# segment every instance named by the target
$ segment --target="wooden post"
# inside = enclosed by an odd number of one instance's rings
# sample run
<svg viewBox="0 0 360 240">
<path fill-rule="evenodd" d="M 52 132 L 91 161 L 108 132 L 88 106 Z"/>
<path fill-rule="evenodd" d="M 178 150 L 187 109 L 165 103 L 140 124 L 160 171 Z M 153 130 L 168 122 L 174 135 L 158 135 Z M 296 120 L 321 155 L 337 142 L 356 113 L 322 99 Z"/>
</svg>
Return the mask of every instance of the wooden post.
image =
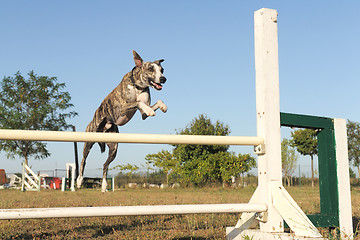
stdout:
<svg viewBox="0 0 360 240">
<path fill-rule="evenodd" d="M 352 215 L 351 200 L 350 185 L 349 168 L 348 153 L 347 138 L 346 119 L 334 119 L 335 140 L 336 148 L 337 177 L 338 183 L 337 187 L 338 191 L 339 200 L 339 222 L 341 237 L 343 239 L 353 239 L 353 228 Z"/>
<path fill-rule="evenodd" d="M 255 59 L 256 81 L 256 99 L 257 121 L 257 136 L 264 139 L 264 143 L 260 148 L 261 151 L 255 147 L 255 151 L 258 155 L 258 187 L 248 203 L 266 204 L 268 210 L 266 214 L 258 213 L 243 213 L 235 227 L 227 227 L 227 240 L 234 240 L 243 239 L 245 235 L 255 239 L 294 239 L 294 236 L 301 236 L 309 238 L 321 238 L 321 235 L 295 202 L 282 186 L 281 146 L 279 84 L 278 51 L 277 22 L 277 11 L 270 9 L 260 9 L 254 13 L 255 27 Z M 284 220 L 292 230 L 291 234 L 284 233 Z M 255 229 L 258 223 L 260 227 L 260 231 Z"/>
<path fill-rule="evenodd" d="M 278 46 L 277 21 L 277 11 L 272 9 L 260 9 L 254 13 L 255 33 L 255 60 L 256 82 L 256 99 L 257 121 L 257 136 L 264 138 L 265 150 L 265 154 L 258 156 L 258 197 L 263 200 L 268 207 L 268 218 L 266 222 L 260 222 L 260 230 L 263 232 L 283 232 L 283 220 L 272 204 L 271 188 L 270 183 L 275 182 L 281 186 L 282 182 L 281 151 L 280 113 L 279 88 Z"/>
</svg>

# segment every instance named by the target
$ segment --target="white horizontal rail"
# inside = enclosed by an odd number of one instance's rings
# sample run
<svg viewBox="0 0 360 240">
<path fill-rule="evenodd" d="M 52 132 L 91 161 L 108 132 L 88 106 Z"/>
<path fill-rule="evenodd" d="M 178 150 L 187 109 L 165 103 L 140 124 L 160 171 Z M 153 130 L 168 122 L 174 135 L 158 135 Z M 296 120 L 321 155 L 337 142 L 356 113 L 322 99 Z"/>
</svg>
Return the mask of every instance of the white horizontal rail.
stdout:
<svg viewBox="0 0 360 240">
<path fill-rule="evenodd" d="M 264 204 L 248 204 L 243 203 L 241 204 L 208 204 L 186 205 L 156 205 L 140 206 L 118 206 L 96 207 L 74 207 L 52 208 L 35 208 L 13 209 L 0 209 L 0 220 L 11 219 L 19 219 L 42 218 L 58 218 L 81 217 L 94 217 L 117 216 L 153 215 L 185 214 L 199 214 L 222 213 L 258 212 L 263 212 L 267 211 L 267 206 Z"/>
<path fill-rule="evenodd" d="M 264 143 L 264 139 L 260 137 L 232 136 L 216 136 L 194 135 L 173 135 L 151 134 L 139 134 L 117 133 L 105 133 L 83 132 L 44 131 L 30 130 L 18 130 L 0 129 L 0 140 L 18 140 L 41 141 L 50 141 L 73 142 L 107 142 L 130 143 L 141 143 L 164 144 L 188 144 L 211 145 L 251 145 L 255 146 Z"/>
</svg>

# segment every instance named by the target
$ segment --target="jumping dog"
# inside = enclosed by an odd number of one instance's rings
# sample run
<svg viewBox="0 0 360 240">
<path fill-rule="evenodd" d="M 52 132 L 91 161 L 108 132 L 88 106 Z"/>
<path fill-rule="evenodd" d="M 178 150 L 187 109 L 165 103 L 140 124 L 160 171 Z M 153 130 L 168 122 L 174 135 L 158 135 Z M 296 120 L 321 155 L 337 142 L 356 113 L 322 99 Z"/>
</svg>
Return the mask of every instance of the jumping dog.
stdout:
<svg viewBox="0 0 360 240">
<path fill-rule="evenodd" d="M 166 81 L 161 64 L 164 60 L 163 59 L 152 62 L 144 62 L 137 52 L 133 51 L 133 55 L 135 63 L 135 67 L 125 75 L 120 83 L 102 102 L 96 111 L 92 120 L 86 128 L 86 132 L 102 132 L 119 133 L 118 126 L 122 126 L 129 122 L 138 109 L 141 113 L 143 121 L 149 116 L 155 116 L 155 111 L 160 108 L 165 113 L 168 107 L 159 99 L 154 105 L 150 106 L 150 93 L 149 86 L 157 90 L 162 90 L 162 86 Z M 106 191 L 107 184 L 106 180 L 108 165 L 116 158 L 118 143 L 97 143 L 100 145 L 101 152 L 105 152 L 105 144 L 109 147 L 109 152 L 108 157 L 103 166 L 102 192 Z M 83 180 L 83 175 L 87 157 L 91 149 L 95 142 L 87 142 L 84 144 L 83 155 L 76 187 L 80 188 Z"/>
</svg>

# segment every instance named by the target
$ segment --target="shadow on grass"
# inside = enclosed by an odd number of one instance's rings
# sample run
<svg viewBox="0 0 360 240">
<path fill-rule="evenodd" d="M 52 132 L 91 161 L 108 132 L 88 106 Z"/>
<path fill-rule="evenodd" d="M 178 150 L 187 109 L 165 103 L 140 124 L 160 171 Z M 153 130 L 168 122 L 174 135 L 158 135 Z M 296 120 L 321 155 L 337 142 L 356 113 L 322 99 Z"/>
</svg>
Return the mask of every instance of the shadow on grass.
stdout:
<svg viewBox="0 0 360 240">
<path fill-rule="evenodd" d="M 189 228 L 188 234 L 182 234 L 182 236 L 173 236 L 172 240 L 204 240 L 210 238 L 199 236 L 191 236 L 193 231 L 204 228 L 201 226 L 188 226 L 189 224 L 187 218 L 181 215 L 169 215 L 160 219 L 157 217 L 141 217 L 129 219 L 116 219 L 112 220 L 104 218 L 93 221 L 92 219 L 82 220 L 76 223 L 68 222 L 64 224 L 60 221 L 55 221 L 45 226 L 41 222 L 28 224 L 37 226 L 28 230 L 19 231 L 11 233 L 7 233 L 5 239 L 94 239 L 98 238 L 103 239 L 113 239 L 123 234 L 131 236 L 135 233 L 138 234 L 138 230 L 141 229 L 146 232 L 151 231 L 149 232 L 155 231 L 156 235 L 167 231 L 176 229 L 177 224 L 183 225 L 186 227 L 182 230 Z"/>
<path fill-rule="evenodd" d="M 359 234 L 360 228 L 360 224 L 359 226 L 360 222 L 360 217 L 353 217 L 353 232 L 355 236 L 358 236 Z"/>
<path fill-rule="evenodd" d="M 178 238 L 174 238 L 171 240 L 205 240 L 208 238 L 198 237 L 182 237 Z"/>
<path fill-rule="evenodd" d="M 155 223 L 158 221 L 155 219 L 147 219 L 142 221 L 138 220 L 135 220 L 130 223 L 124 224 L 117 224 L 107 225 L 103 223 L 93 224 L 84 224 L 80 226 L 69 229 L 59 228 L 53 230 L 47 229 L 42 232 L 38 232 L 34 233 L 28 232 L 21 234 L 17 233 L 11 234 L 7 234 L 7 238 L 1 238 L 4 239 L 85 239 L 83 238 L 90 239 L 100 237 L 105 237 L 115 233 L 115 231 L 130 231 L 142 226 Z"/>
</svg>

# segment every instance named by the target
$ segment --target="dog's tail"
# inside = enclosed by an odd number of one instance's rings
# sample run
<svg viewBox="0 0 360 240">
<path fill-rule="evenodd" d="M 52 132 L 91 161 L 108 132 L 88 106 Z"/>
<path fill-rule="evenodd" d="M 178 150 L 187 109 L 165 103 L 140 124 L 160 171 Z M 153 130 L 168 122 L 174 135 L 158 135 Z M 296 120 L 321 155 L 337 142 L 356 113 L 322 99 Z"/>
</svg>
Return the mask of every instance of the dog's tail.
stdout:
<svg viewBox="0 0 360 240">
<path fill-rule="evenodd" d="M 104 142 L 100 142 L 98 143 L 100 147 L 101 153 L 105 152 L 105 143 Z"/>
</svg>

